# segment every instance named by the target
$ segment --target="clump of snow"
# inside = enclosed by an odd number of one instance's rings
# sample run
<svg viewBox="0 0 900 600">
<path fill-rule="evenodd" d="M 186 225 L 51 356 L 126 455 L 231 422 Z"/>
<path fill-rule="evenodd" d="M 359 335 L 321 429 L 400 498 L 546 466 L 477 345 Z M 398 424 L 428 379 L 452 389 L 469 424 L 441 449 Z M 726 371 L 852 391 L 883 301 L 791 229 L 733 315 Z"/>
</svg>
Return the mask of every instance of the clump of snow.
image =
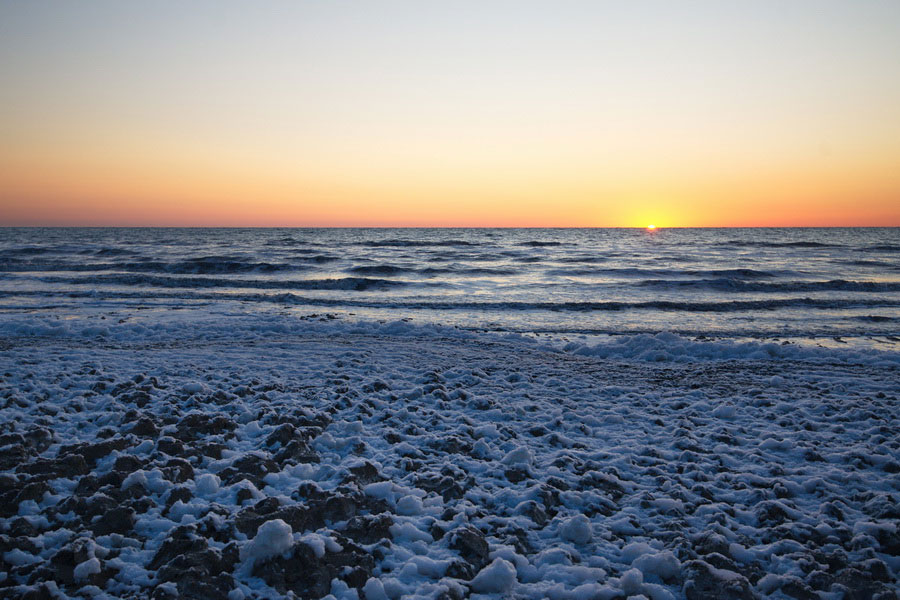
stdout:
<svg viewBox="0 0 900 600">
<path fill-rule="evenodd" d="M 419 497 L 412 495 L 408 495 L 401 498 L 397 501 L 397 510 L 399 514 L 409 516 L 418 515 L 423 512 L 423 502 Z"/>
<path fill-rule="evenodd" d="M 634 568 L 623 573 L 620 579 L 620 584 L 623 592 L 628 596 L 632 596 L 638 594 L 641 590 L 643 582 L 643 575 L 640 570 Z"/>
<path fill-rule="evenodd" d="M 733 419 L 736 415 L 736 409 L 734 405 L 726 404 L 722 404 L 715 408 L 712 412 L 712 416 L 722 419 Z"/>
<path fill-rule="evenodd" d="M 293 546 L 293 534 L 291 526 L 281 519 L 273 519 L 262 524 L 251 542 L 243 548 L 242 557 L 250 564 L 275 556 L 283 554 Z"/>
<path fill-rule="evenodd" d="M 560 527 L 559 532 L 561 537 L 576 544 L 586 544 L 592 540 L 592 530 L 590 520 L 584 515 L 577 515 L 565 521 Z"/>
<path fill-rule="evenodd" d="M 74 568 L 73 575 L 76 580 L 84 580 L 93 574 L 99 574 L 101 571 L 101 563 L 95 556 L 79 564 Z"/>
<path fill-rule="evenodd" d="M 196 382 L 191 382 L 182 386 L 182 392 L 189 394 L 196 394 L 200 393 L 204 391 L 204 387 L 202 383 Z"/>
<path fill-rule="evenodd" d="M 386 593 L 383 583 L 378 578 L 369 578 L 365 585 L 363 587 L 363 592 L 365 600 L 389 600 L 389 597 Z"/>
<path fill-rule="evenodd" d="M 662 552 L 651 554 L 645 554 L 637 558 L 632 562 L 632 566 L 638 569 L 645 575 L 655 575 L 663 580 L 668 580 L 677 576 L 680 572 L 681 566 L 680 562 L 674 554 L 667 550 Z"/>
<path fill-rule="evenodd" d="M 514 466 L 531 466 L 533 459 L 533 455 L 530 449 L 525 446 L 519 446 L 506 454 L 502 460 L 502 464 Z"/>
<path fill-rule="evenodd" d="M 218 493 L 221 481 L 219 477 L 211 473 L 205 473 L 195 479 L 195 490 L 198 495 L 204 497 L 209 497 Z"/>
<path fill-rule="evenodd" d="M 471 582 L 472 589 L 478 592 L 485 593 L 502 593 L 510 590 L 517 580 L 517 576 L 516 569 L 513 564 L 503 558 L 498 558 L 480 571 Z"/>
</svg>

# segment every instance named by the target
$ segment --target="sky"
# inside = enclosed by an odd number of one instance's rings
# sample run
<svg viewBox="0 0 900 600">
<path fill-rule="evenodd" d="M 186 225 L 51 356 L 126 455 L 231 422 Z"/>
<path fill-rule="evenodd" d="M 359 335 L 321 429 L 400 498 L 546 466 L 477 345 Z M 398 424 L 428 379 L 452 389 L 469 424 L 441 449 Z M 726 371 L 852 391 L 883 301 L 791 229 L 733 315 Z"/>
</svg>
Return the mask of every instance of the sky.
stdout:
<svg viewBox="0 0 900 600">
<path fill-rule="evenodd" d="M 811 226 L 900 225 L 900 3 L 896 0 L 689 1 L 409 1 L 173 2 L 0 0 L 0 225 L 419 226 Z"/>
</svg>

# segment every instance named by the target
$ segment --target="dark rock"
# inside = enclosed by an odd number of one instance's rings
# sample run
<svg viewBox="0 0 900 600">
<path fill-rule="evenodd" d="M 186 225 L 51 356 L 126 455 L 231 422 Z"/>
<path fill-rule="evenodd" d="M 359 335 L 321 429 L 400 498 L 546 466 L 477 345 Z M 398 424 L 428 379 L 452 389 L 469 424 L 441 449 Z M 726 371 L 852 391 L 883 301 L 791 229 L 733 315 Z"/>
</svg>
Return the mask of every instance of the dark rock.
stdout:
<svg viewBox="0 0 900 600">
<path fill-rule="evenodd" d="M 102 514 L 98 520 L 92 523 L 92 530 L 96 536 L 108 535 L 113 533 L 126 534 L 132 530 L 135 522 L 135 512 L 132 508 L 118 507 Z"/>
<path fill-rule="evenodd" d="M 26 538 L 38 535 L 39 531 L 31 522 L 22 517 L 14 519 L 8 526 L 7 531 L 8 535 L 18 538 Z"/>
<path fill-rule="evenodd" d="M 3 448 L 0 452 L 0 470 L 7 471 L 11 470 L 16 467 L 25 463 L 28 458 L 29 454 L 25 447 L 20 444 L 15 444 Z"/>
<path fill-rule="evenodd" d="M 514 468 L 510 469 L 507 469 L 504 474 L 507 480 L 515 484 L 526 480 L 530 478 L 530 475 L 527 470 L 518 468 Z"/>
<path fill-rule="evenodd" d="M 471 526 L 465 526 L 454 530 L 451 535 L 449 547 L 454 550 L 458 551 L 461 557 L 472 565 L 478 571 L 482 569 L 488 562 L 489 550 L 489 546 L 483 533 L 477 529 Z"/>
<path fill-rule="evenodd" d="M 795 598 L 798 600 L 819 600 L 819 595 L 815 593 L 809 585 L 796 578 L 792 578 L 791 580 L 781 586 L 780 591 L 790 597 Z"/>
<path fill-rule="evenodd" d="M 417 476 L 415 480 L 415 486 L 428 492 L 434 492 L 440 494 L 445 502 L 461 498 L 465 494 L 466 486 L 471 484 L 471 481 L 467 480 L 461 482 L 452 476 L 442 474 L 430 473 L 421 476 Z"/>
<path fill-rule="evenodd" d="M 370 462 L 366 461 L 364 464 L 350 468 L 349 470 L 355 479 L 359 484 L 367 484 L 383 480 L 385 479 L 379 472 L 376 466 Z"/>
<path fill-rule="evenodd" d="M 166 479 L 174 483 L 183 483 L 194 478 L 194 471 L 192 465 L 187 461 L 181 458 L 173 458 L 168 461 L 162 469 Z"/>
<path fill-rule="evenodd" d="M 213 442 L 209 442 L 198 446 L 197 447 L 197 451 L 204 456 L 210 457 L 215 460 L 221 460 L 223 451 L 227 448 L 222 444 Z"/>
<path fill-rule="evenodd" d="M 528 501 L 521 509 L 521 514 L 522 514 L 528 517 L 539 527 L 544 527 L 548 521 L 548 516 L 541 505 L 534 501 Z"/>
<path fill-rule="evenodd" d="M 74 494 L 78 496 L 92 496 L 101 486 L 97 478 L 92 475 L 87 475 L 80 478 L 79 479 L 75 489 Z"/>
<path fill-rule="evenodd" d="M 202 437 L 217 435 L 224 435 L 231 434 L 237 425 L 230 419 L 222 415 L 212 416 L 201 413 L 192 413 L 183 418 L 178 424 L 176 433 L 174 437 L 184 442 L 192 441 Z"/>
<path fill-rule="evenodd" d="M 90 558 L 89 548 L 92 544 L 91 539 L 84 537 L 79 537 L 67 544 L 53 555 L 45 568 L 49 573 L 42 570 L 34 574 L 37 578 L 44 577 L 66 585 L 75 585 L 74 572 L 75 567 Z M 103 587 L 106 581 L 114 572 L 102 568 L 100 573 L 91 575 L 87 583 Z M 84 583 L 78 583 L 79 587 Z"/>
<path fill-rule="evenodd" d="M 296 463 L 317 463 L 321 461 L 315 451 L 311 449 L 307 442 L 300 439 L 292 439 L 274 455 L 274 459 L 279 465 L 283 465 L 289 461 Z"/>
<path fill-rule="evenodd" d="M 756 515 L 759 522 L 770 526 L 782 524 L 789 520 L 789 515 L 782 506 L 778 502 L 770 501 L 761 502 L 756 511 Z"/>
<path fill-rule="evenodd" d="M 729 549 L 729 542 L 725 537 L 717 533 L 710 531 L 706 531 L 691 537 L 692 549 L 698 556 L 703 556 L 717 553 L 724 556 L 730 554 Z"/>
<path fill-rule="evenodd" d="M 840 572 L 835 579 L 831 590 L 836 592 L 835 587 L 844 591 L 843 600 L 868 600 L 897 598 L 896 592 L 882 582 L 873 580 L 870 574 L 855 568 L 850 567 Z"/>
<path fill-rule="evenodd" d="M 171 490 L 166 501 L 166 507 L 163 514 L 167 515 L 172 506 L 177 502 L 188 503 L 193 498 L 193 494 L 189 488 L 183 486 L 179 486 Z"/>
<path fill-rule="evenodd" d="M 157 448 L 159 451 L 172 456 L 178 457 L 184 455 L 184 445 L 179 441 L 169 436 L 158 439 Z"/>
<path fill-rule="evenodd" d="M 161 582 L 175 582 L 179 597 L 215 600 L 225 600 L 234 583 L 231 573 L 237 560 L 237 545 L 226 547 L 227 555 L 209 547 L 205 538 L 195 534 L 191 527 L 178 527 L 163 544 L 151 561 L 149 567 L 157 570 L 157 580 Z"/>
<path fill-rule="evenodd" d="M 447 577 L 459 579 L 466 581 L 470 580 L 475 577 L 476 572 L 475 568 L 468 562 L 461 560 L 454 560 L 449 566 L 445 574 Z"/>
<path fill-rule="evenodd" d="M 284 448 L 290 441 L 294 439 L 296 430 L 293 425 L 286 423 L 276 428 L 274 432 L 268 436 L 265 441 L 265 445 L 271 447 L 277 444 Z"/>
<path fill-rule="evenodd" d="M 327 595 L 331 588 L 331 581 L 335 578 L 341 579 L 351 587 L 360 589 L 371 575 L 374 565 L 374 559 L 366 551 L 349 540 L 337 540 L 342 547 L 341 551 L 336 553 L 328 552 L 321 558 L 316 557 L 312 549 L 307 544 L 296 544 L 288 558 L 278 556 L 255 565 L 252 572 L 253 576 L 259 577 L 281 594 L 291 592 L 303 598 L 315 598 Z"/>
<path fill-rule="evenodd" d="M 129 474 L 140 469 L 144 466 L 144 462 L 135 456 L 129 455 L 123 455 L 116 458 L 114 465 L 114 470 L 122 473 Z"/>
<path fill-rule="evenodd" d="M 159 429 L 151 419 L 145 417 L 138 420 L 136 424 L 131 428 L 130 433 L 141 437 L 150 438 L 156 438 L 159 434 Z"/>
<path fill-rule="evenodd" d="M 247 479 L 252 482 L 258 488 L 264 487 L 262 480 L 265 476 L 271 472 L 277 472 L 281 469 L 277 463 L 265 456 L 254 453 L 250 453 L 245 455 L 233 462 L 231 466 L 220 472 L 219 475 L 226 484 L 230 485 L 243 479 Z"/>
<path fill-rule="evenodd" d="M 596 471 L 588 471 L 581 479 L 579 484 L 582 489 L 599 489 L 607 493 L 614 501 L 618 501 L 625 493 L 624 489 L 614 476 Z"/>
<path fill-rule="evenodd" d="M 68 454 L 73 453 L 81 456 L 86 463 L 93 466 L 99 460 L 107 456 L 114 450 L 122 450 L 130 445 L 128 440 L 122 437 L 118 437 L 94 444 L 85 444 L 74 447 L 68 447 L 61 449 L 61 454 Z"/>
<path fill-rule="evenodd" d="M 726 577 L 720 577 L 721 573 L 708 563 L 700 560 L 694 560 L 685 564 L 682 571 L 683 577 L 685 581 L 683 589 L 687 600 L 753 600 L 750 584 L 746 578 L 734 572 L 728 572 Z"/>
<path fill-rule="evenodd" d="M 380 515 L 373 515 L 357 516 L 350 519 L 347 524 L 342 533 L 353 540 L 358 543 L 367 545 L 379 542 L 384 539 L 390 540 L 392 537 L 389 530 L 390 526 L 394 523 L 392 518 L 385 514 Z"/>
<path fill-rule="evenodd" d="M 50 490 L 50 489 L 47 483 L 43 481 L 40 481 L 27 484 L 21 488 L 14 502 L 19 503 L 29 500 L 40 502 L 43 498 L 44 494 Z"/>
</svg>

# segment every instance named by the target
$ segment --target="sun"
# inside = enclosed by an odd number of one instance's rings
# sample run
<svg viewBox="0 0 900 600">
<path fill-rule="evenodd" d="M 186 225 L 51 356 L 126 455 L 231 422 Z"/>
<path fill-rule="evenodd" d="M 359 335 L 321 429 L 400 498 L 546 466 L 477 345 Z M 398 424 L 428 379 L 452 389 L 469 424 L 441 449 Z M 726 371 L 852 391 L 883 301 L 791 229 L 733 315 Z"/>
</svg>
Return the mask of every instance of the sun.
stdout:
<svg viewBox="0 0 900 600">
<path fill-rule="evenodd" d="M 656 229 L 656 225 L 652 224 L 650 224 L 646 226 L 647 231 L 648 230 L 654 230 Z"/>
</svg>

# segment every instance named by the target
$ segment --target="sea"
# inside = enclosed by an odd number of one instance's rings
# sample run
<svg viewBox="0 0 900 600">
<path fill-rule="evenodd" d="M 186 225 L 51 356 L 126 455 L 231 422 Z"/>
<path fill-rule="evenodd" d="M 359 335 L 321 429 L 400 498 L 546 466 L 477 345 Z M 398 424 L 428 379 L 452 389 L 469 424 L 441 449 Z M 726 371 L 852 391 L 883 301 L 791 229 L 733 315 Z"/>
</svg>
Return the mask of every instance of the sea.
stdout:
<svg viewBox="0 0 900 600">
<path fill-rule="evenodd" d="M 210 314 L 261 313 L 282 315 L 286 319 L 316 315 L 345 319 L 407 322 L 568 339 L 665 332 L 698 338 L 760 339 L 788 343 L 900 349 L 900 228 L 445 229 L 369 228 L 1 228 L 0 233 L 0 316 L 45 316 L 61 319 L 139 312 L 146 321 L 165 311 L 200 311 Z"/>
</svg>

